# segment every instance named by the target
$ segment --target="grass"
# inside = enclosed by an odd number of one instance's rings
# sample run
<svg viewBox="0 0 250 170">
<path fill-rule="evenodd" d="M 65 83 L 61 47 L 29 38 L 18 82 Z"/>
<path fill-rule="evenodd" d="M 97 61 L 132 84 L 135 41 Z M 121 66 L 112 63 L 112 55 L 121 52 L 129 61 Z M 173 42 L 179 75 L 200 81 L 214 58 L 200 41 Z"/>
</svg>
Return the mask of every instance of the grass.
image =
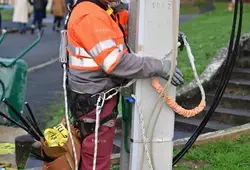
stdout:
<svg viewBox="0 0 250 170">
<path fill-rule="evenodd" d="M 62 104 L 52 104 L 47 108 L 42 111 L 42 112 L 44 116 L 43 120 L 47 121 L 46 122 L 42 122 L 42 123 L 45 127 L 46 128 L 53 127 L 58 124 L 60 123 L 60 121 L 65 114 L 64 107 L 64 105 Z M 62 101 L 61 103 L 63 103 Z"/>
<path fill-rule="evenodd" d="M 198 14 L 199 12 L 198 7 L 193 5 L 187 4 L 181 4 L 180 7 L 180 14 L 184 15 L 187 14 Z M 214 2 L 215 8 L 218 10 L 223 10 L 227 8 L 227 3 L 223 2 Z"/>
<path fill-rule="evenodd" d="M 198 11 L 196 7 L 195 6 L 185 5 L 180 5 L 180 14 L 193 14 L 198 13 Z"/>
<path fill-rule="evenodd" d="M 111 168 L 111 170 L 119 170 L 119 165 L 112 165 Z"/>
<path fill-rule="evenodd" d="M 222 140 L 218 142 L 212 142 L 208 144 L 193 147 L 182 159 L 181 161 L 174 166 L 173 170 L 195 170 L 193 169 L 202 170 L 250 170 L 250 161 L 249 157 L 250 147 L 250 135 L 244 135 L 234 140 Z M 110 170 L 119 170 L 119 165 L 113 165 Z M 174 153 L 175 155 L 179 150 L 175 148 Z"/>
<path fill-rule="evenodd" d="M 0 9 L 1 15 L 2 15 L 2 19 L 3 21 L 6 20 L 12 20 L 13 12 L 13 10 L 11 9 Z"/>
<path fill-rule="evenodd" d="M 244 135 L 233 141 L 231 140 L 222 140 L 218 142 L 213 142 L 205 145 L 193 147 L 175 167 L 174 165 L 174 170 L 186 170 L 190 169 L 209 170 L 250 170 L 250 161 L 249 157 L 250 147 L 250 135 Z M 176 154 L 178 150 L 175 150 Z"/>
<path fill-rule="evenodd" d="M 227 10 L 223 3 L 215 3 L 216 10 L 197 17 L 181 25 L 180 26 L 180 31 L 184 32 L 186 35 L 190 44 L 193 53 L 195 57 L 195 62 L 198 74 L 200 75 L 205 69 L 211 60 L 216 54 L 219 49 L 225 46 L 229 42 L 232 22 L 233 13 L 228 11 Z M 178 65 L 184 74 L 186 82 L 190 82 L 193 78 L 191 67 L 185 50 L 179 54 Z M 250 5 L 245 3 L 243 24 L 242 33 L 250 32 L 250 19 L 249 21 L 250 13 Z"/>
</svg>

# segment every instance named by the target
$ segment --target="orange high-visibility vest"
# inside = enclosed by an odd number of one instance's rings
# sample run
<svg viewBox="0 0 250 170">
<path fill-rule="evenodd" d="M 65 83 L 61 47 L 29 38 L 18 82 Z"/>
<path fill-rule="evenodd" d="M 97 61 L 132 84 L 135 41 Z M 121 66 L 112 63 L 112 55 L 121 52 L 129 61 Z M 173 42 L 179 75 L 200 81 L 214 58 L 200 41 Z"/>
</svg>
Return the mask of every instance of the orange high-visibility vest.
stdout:
<svg viewBox="0 0 250 170">
<path fill-rule="evenodd" d="M 68 41 L 69 63 L 69 68 L 79 70 L 102 70 L 108 73 L 112 72 L 118 63 L 122 55 L 127 52 L 127 48 L 124 42 L 124 38 L 123 34 L 118 25 L 111 17 L 107 12 L 94 3 L 85 1 L 80 3 L 76 6 L 72 12 L 69 20 L 67 32 L 68 32 Z"/>
<path fill-rule="evenodd" d="M 125 36 L 127 37 L 128 35 L 128 30 L 127 26 L 128 22 L 128 15 L 129 15 L 127 10 L 123 10 L 117 13 L 117 14 L 119 18 L 119 22 L 123 28 Z"/>
</svg>

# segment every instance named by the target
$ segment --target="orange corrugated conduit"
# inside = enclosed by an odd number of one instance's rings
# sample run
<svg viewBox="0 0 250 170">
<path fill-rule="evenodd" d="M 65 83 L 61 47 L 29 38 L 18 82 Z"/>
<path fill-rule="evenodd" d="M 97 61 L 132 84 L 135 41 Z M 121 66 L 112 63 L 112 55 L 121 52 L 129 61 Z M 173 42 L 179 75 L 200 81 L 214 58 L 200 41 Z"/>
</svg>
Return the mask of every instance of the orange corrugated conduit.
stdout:
<svg viewBox="0 0 250 170">
<path fill-rule="evenodd" d="M 205 101 L 201 100 L 200 104 L 196 107 L 192 109 L 186 109 L 176 103 L 174 99 L 170 96 L 166 96 L 165 99 L 166 102 L 171 109 L 177 113 L 185 117 L 191 117 L 196 115 L 202 111 L 205 107 L 206 105 Z M 161 91 L 162 93 L 163 88 L 157 79 L 153 79 L 152 81 L 152 85 L 160 95 Z M 162 97 L 164 97 L 163 95 Z"/>
<path fill-rule="evenodd" d="M 187 51 L 188 56 L 190 61 L 195 79 L 199 88 L 200 89 L 202 98 L 199 104 L 199 105 L 192 109 L 186 109 L 181 106 L 175 102 L 175 100 L 170 96 L 164 94 L 160 97 L 164 97 L 165 96 L 165 100 L 168 105 L 172 110 L 181 115 L 185 117 L 192 117 L 196 115 L 201 112 L 205 108 L 206 104 L 205 99 L 205 92 L 200 81 L 198 76 L 197 73 L 194 62 L 194 57 L 191 51 L 191 49 L 188 42 L 187 43 L 186 37 L 183 33 L 182 36 L 182 38 Z M 152 85 L 159 94 L 162 94 L 163 89 L 163 88 L 159 82 L 158 79 L 154 78 L 152 80 Z"/>
</svg>

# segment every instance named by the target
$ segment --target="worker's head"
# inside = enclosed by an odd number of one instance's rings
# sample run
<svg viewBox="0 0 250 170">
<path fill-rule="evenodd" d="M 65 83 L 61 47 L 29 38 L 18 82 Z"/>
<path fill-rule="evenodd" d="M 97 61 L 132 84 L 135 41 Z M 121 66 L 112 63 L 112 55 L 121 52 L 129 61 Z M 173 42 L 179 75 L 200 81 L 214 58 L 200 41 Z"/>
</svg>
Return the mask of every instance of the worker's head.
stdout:
<svg viewBox="0 0 250 170">
<path fill-rule="evenodd" d="M 121 0 L 100 0 L 102 3 L 111 7 L 115 7 L 119 5 L 121 2 Z"/>
</svg>

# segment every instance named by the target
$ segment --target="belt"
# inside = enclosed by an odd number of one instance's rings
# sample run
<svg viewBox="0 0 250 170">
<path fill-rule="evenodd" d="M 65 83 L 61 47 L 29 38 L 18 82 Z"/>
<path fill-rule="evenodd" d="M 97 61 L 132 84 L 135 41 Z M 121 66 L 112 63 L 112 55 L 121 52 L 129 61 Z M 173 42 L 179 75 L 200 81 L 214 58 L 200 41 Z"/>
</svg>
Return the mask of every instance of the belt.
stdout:
<svg viewBox="0 0 250 170">
<path fill-rule="evenodd" d="M 90 111 L 96 108 L 96 106 L 99 96 L 98 94 L 94 95 L 90 94 L 81 94 L 70 90 L 69 93 L 69 102 L 71 106 L 70 105 L 71 111 L 73 116 L 77 119 L 83 115 L 87 114 Z M 108 93 L 106 94 L 107 96 L 113 94 L 112 93 L 111 91 L 111 94 Z M 107 102 L 106 100 L 105 102 Z"/>
</svg>

